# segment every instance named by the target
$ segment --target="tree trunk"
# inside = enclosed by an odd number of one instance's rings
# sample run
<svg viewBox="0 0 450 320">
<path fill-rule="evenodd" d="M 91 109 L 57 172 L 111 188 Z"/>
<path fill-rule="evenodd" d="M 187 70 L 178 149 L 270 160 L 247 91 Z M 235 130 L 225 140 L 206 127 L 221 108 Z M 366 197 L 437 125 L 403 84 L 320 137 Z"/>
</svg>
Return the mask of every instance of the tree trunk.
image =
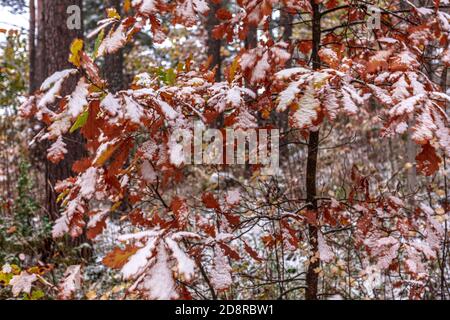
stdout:
<svg viewBox="0 0 450 320">
<path fill-rule="evenodd" d="M 307 202 L 310 204 L 308 209 L 314 211 L 318 217 L 318 210 L 316 195 L 317 195 L 316 186 L 316 176 L 319 141 L 319 130 L 315 131 L 310 131 L 309 137 L 306 176 L 306 182 Z M 306 283 L 307 287 L 305 296 L 307 300 L 317 300 L 318 284 L 318 274 L 315 270 L 320 266 L 320 262 L 316 255 L 318 248 L 318 226 L 311 224 L 309 226 L 309 239 L 311 251 L 311 257 L 314 257 L 313 262 L 309 262 L 306 278 Z M 313 36 L 312 43 L 313 43 L 311 60 L 312 60 L 313 69 L 317 70 L 320 66 L 320 59 L 318 54 L 321 38 L 321 31 L 319 5 L 313 0 L 311 0 L 311 4 L 313 11 L 312 18 L 313 30 Z"/>
<path fill-rule="evenodd" d="M 37 25 L 36 46 L 36 58 L 40 58 L 35 60 L 35 80 L 37 84 L 38 89 L 40 85 L 45 79 L 45 63 L 44 59 L 45 55 L 45 41 L 44 20 L 45 16 L 44 15 L 44 0 L 37 0 L 37 6 L 36 19 Z"/>
<path fill-rule="evenodd" d="M 280 19 L 280 23 L 283 27 L 283 32 L 282 37 L 283 41 L 289 44 L 291 44 L 292 31 L 293 15 L 286 11 L 286 9 L 282 8 Z M 292 57 L 286 62 L 285 67 L 287 68 L 291 67 L 291 65 Z"/>
<path fill-rule="evenodd" d="M 83 37 L 83 28 L 75 29 L 69 29 L 67 22 L 68 17 L 67 10 L 69 6 L 75 5 L 82 9 L 82 0 L 40 0 L 43 1 L 41 14 L 43 14 L 42 24 L 40 30 L 43 33 L 38 36 L 45 41 L 40 44 L 40 53 L 43 54 L 39 57 L 42 62 L 42 74 L 44 79 L 56 72 L 65 69 L 74 67 L 68 61 L 70 45 L 74 39 Z M 70 152 L 66 155 L 65 159 L 56 165 L 46 161 L 46 186 L 47 212 L 49 216 L 53 221 L 59 217 L 59 207 L 56 201 L 56 194 L 53 187 L 57 181 L 66 179 L 74 174 L 71 169 L 74 162 L 78 159 L 82 157 L 84 153 L 83 140 L 79 133 L 68 135 L 64 139 Z M 72 92 L 77 82 L 77 78 L 73 77 L 65 82 L 62 91 L 63 96 Z"/>
<path fill-rule="evenodd" d="M 255 26 L 250 26 L 246 36 L 245 43 L 245 48 L 247 49 L 251 49 L 256 47 L 257 45 L 257 27 Z"/>
<path fill-rule="evenodd" d="M 29 57 L 30 62 L 29 71 L 29 93 L 31 94 L 37 89 L 36 72 L 36 48 L 35 44 L 36 32 L 36 13 L 35 0 L 29 0 L 29 10 L 30 14 L 29 21 L 29 39 L 28 37 Z"/>
<path fill-rule="evenodd" d="M 209 1 L 210 10 L 209 11 L 206 23 L 206 28 L 208 37 L 207 40 L 207 53 L 210 60 L 210 68 L 212 69 L 216 68 L 215 80 L 218 82 L 221 81 L 222 76 L 221 71 L 221 66 L 222 62 L 221 55 L 221 50 L 222 40 L 213 38 L 213 30 L 215 26 L 219 24 L 219 20 L 216 16 L 216 12 L 221 8 L 221 3 L 217 4 L 213 1 Z"/>
<path fill-rule="evenodd" d="M 116 92 L 125 89 L 124 74 L 123 75 L 124 64 L 123 49 L 119 49 L 116 53 L 107 55 L 105 57 L 105 62 L 103 67 L 103 71 L 104 77 L 108 83 L 108 89 L 113 92 Z M 120 0 L 105 0 L 106 8 L 115 8 L 120 15 L 121 13 L 121 5 Z"/>
</svg>

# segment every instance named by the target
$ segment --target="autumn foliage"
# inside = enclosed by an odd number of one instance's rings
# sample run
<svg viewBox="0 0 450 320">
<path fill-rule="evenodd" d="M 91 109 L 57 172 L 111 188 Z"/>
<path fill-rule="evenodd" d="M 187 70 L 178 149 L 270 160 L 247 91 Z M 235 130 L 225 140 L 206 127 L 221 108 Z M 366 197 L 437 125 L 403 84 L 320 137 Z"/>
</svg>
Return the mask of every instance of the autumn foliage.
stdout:
<svg viewBox="0 0 450 320">
<path fill-rule="evenodd" d="M 84 139 L 87 156 L 77 161 L 72 168 L 76 175 L 55 184 L 61 211 L 52 228 L 53 238 L 86 236 L 95 243 L 113 218 L 125 223 L 114 248 L 102 258 L 102 263 L 118 273 L 127 284 L 126 295 L 151 299 L 264 297 L 261 290 L 240 294 L 232 290 L 238 278 L 257 287 L 260 283 L 254 266 L 263 266 L 278 276 L 281 299 L 289 293 L 287 264 L 307 266 L 315 261 L 321 262 L 315 270 L 329 295 L 337 294 L 343 297 L 380 297 L 377 288 L 383 280 L 395 292 L 391 298 L 421 298 L 431 294 L 440 280 L 434 273 L 437 264 L 448 264 L 447 222 L 448 192 L 437 179 L 445 173 L 445 160 L 450 154 L 450 133 L 446 105 L 450 100 L 438 76 L 447 69 L 450 59 L 449 42 L 450 16 L 439 8 L 445 1 L 435 1 L 431 7 L 415 7 L 410 3 L 405 11 L 398 1 L 382 2 L 380 29 L 369 30 L 363 22 L 370 16 L 364 1 L 232 1 L 216 12 L 219 22 L 214 31 L 214 37 L 233 43 L 243 42 L 252 28 L 258 26 L 259 41 L 254 48 L 239 47 L 236 55 L 225 62 L 223 82 L 216 82 L 214 72 L 209 66 L 188 59 L 162 74 L 143 73 L 136 75 L 128 90 L 110 92 L 100 70 L 99 61 L 134 41 L 139 32 L 149 33 L 155 43 L 162 43 L 176 24 L 190 27 L 201 24 L 210 7 L 205 0 L 179 0 L 169 3 L 159 0 L 130 1 L 122 17 L 111 8 L 91 36 L 97 38 L 93 52 L 81 38 L 73 42 L 68 57 L 74 69 L 62 70 L 50 76 L 20 108 L 21 116 L 45 122 L 45 128 L 34 139 L 39 142 L 48 141 L 47 159 L 57 165 L 69 152 L 65 140 L 67 134 L 79 131 Z M 345 152 L 353 157 L 351 162 L 330 173 L 321 162 L 321 156 L 333 151 L 319 149 L 317 207 L 311 207 L 306 198 L 302 171 L 288 177 L 285 172 L 291 148 L 281 149 L 280 173 L 273 176 L 261 176 L 259 166 L 246 165 L 241 180 L 232 166 L 194 166 L 185 162 L 171 136 L 173 132 L 183 129 L 193 133 L 195 120 L 202 122 L 205 128 L 281 128 L 284 144 L 307 141 L 311 133 L 319 131 L 325 141 L 332 129 L 338 137 L 362 136 L 382 144 L 392 139 L 409 139 L 416 144 L 415 164 L 424 192 L 406 191 L 400 183 L 394 186 L 375 160 L 369 171 L 363 155 L 348 147 Z M 302 27 L 287 41 L 271 30 L 280 10 L 299 23 Z M 67 270 L 59 297 L 69 299 L 80 284 L 81 266 L 72 266 Z M 77 79 L 76 88 L 67 96 L 59 96 L 68 79 Z M 314 31 L 309 23 L 301 22 L 318 18 L 320 29 Z M 311 34 L 319 32 L 319 45 L 313 45 Z M 430 63 L 437 64 L 432 75 L 425 71 Z M 291 297 L 303 297 L 302 289 L 294 291 Z M 272 256 L 273 251 L 281 255 L 282 264 Z M 316 236 L 307 230 L 311 225 L 318 231 Z M 336 163 L 343 154 L 330 155 Z M 169 28 L 163 26 L 162 19 L 170 21 Z M 441 186 L 432 190 L 431 180 Z M 310 62 L 314 56 L 319 67 Z M 313 12 L 318 5 L 320 15 Z"/>
</svg>

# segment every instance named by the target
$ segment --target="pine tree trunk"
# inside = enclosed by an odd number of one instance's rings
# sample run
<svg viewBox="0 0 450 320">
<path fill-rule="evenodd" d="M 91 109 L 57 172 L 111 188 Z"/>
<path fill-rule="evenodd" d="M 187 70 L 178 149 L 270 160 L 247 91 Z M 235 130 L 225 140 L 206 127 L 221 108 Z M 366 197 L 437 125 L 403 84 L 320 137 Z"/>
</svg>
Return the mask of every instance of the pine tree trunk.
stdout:
<svg viewBox="0 0 450 320">
<path fill-rule="evenodd" d="M 35 0 L 29 0 L 29 11 L 30 15 L 29 20 L 29 36 L 28 40 L 29 56 L 30 63 L 29 70 L 29 93 L 32 94 L 36 90 L 38 85 L 36 79 L 36 48 L 35 44 L 36 32 L 36 13 Z"/>
<path fill-rule="evenodd" d="M 308 209 L 314 211 L 317 217 L 318 209 L 316 195 L 317 195 L 316 186 L 317 177 L 316 176 L 319 141 L 319 130 L 315 131 L 310 131 L 309 136 L 306 175 L 306 182 L 307 202 L 310 204 Z M 313 262 L 309 262 L 306 278 L 306 283 L 307 287 L 305 296 L 307 300 L 317 300 L 318 284 L 318 274 L 315 270 L 320 266 L 320 262 L 316 255 L 318 248 L 318 229 L 316 225 L 309 224 L 309 239 L 311 251 L 311 257 L 314 257 Z M 319 6 L 314 0 L 311 0 L 311 4 L 313 11 L 312 21 L 313 27 L 313 43 L 311 60 L 312 60 L 313 69 L 318 69 L 320 66 L 320 59 L 318 53 L 320 45 L 321 37 L 320 15 Z"/>
<path fill-rule="evenodd" d="M 44 79 L 56 72 L 65 69 L 74 67 L 68 61 L 70 45 L 74 39 L 83 37 L 83 28 L 70 30 L 67 23 L 68 16 L 67 11 L 68 6 L 77 5 L 82 10 L 82 0 L 43 0 L 42 12 L 43 16 L 42 23 L 40 30 L 42 38 L 44 41 L 40 49 L 42 55 L 38 57 L 42 62 L 42 73 Z M 83 139 L 78 132 L 64 137 L 67 148 L 70 152 L 66 155 L 65 159 L 56 165 L 46 161 L 46 184 L 47 212 L 51 220 L 53 221 L 59 217 L 59 207 L 56 201 L 56 194 L 54 190 L 54 186 L 57 181 L 65 179 L 73 175 L 72 168 L 73 163 L 84 155 Z M 72 92 L 77 82 L 77 78 L 73 77 L 65 81 L 61 94 L 63 96 Z"/>
</svg>

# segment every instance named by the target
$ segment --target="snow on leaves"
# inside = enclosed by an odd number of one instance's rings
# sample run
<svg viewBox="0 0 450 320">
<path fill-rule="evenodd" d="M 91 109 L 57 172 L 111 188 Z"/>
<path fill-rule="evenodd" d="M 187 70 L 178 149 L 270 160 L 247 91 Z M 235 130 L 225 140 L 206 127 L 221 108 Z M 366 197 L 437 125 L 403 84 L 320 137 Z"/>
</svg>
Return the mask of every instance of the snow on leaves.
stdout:
<svg viewBox="0 0 450 320">
<path fill-rule="evenodd" d="M 13 276 L 9 283 L 12 287 L 12 292 L 14 296 L 15 297 L 17 297 L 21 292 L 25 293 L 30 294 L 33 283 L 38 280 L 37 276 L 34 274 L 30 274 L 25 271 L 23 271 L 18 275 Z"/>
<path fill-rule="evenodd" d="M 178 5 L 175 11 L 175 17 L 174 22 L 181 23 L 187 26 L 192 26 L 198 21 L 196 15 L 204 15 L 209 11 L 209 7 L 207 1 L 203 0 L 179 0 Z"/>
<path fill-rule="evenodd" d="M 111 31 L 103 40 L 98 49 L 97 57 L 100 57 L 109 54 L 115 53 L 125 45 L 127 41 L 127 36 L 125 28 L 123 24 L 120 24 L 116 29 Z"/>
<path fill-rule="evenodd" d="M 166 235 L 164 230 L 155 229 L 132 234 L 125 235 L 120 237 L 120 241 L 133 241 L 138 248 L 128 259 L 121 269 L 124 279 L 133 279 L 134 283 L 129 290 L 132 291 L 136 290 L 151 299 L 177 299 L 179 295 L 175 281 L 175 277 L 183 281 L 189 282 L 193 279 L 195 268 L 195 262 L 179 247 L 179 242 L 185 239 L 199 239 L 198 235 L 186 232 L 177 232 Z M 175 267 L 175 273 L 172 271 Z M 111 255 L 108 259 L 112 259 Z"/>
<path fill-rule="evenodd" d="M 75 176 L 57 184 L 62 211 L 53 228 L 53 237 L 61 237 L 67 232 L 74 238 L 85 232 L 91 240 L 101 232 L 110 213 L 117 209 L 125 196 L 133 209 L 123 218 L 140 232 L 120 236 L 121 245 L 104 257 L 104 264 L 120 271 L 124 279 L 134 281 L 129 290 L 152 299 L 173 299 L 183 297 L 183 283 L 192 283 L 196 276 L 197 264 L 206 262 L 212 288 L 220 293 L 232 286 L 233 276 L 230 259 L 241 260 L 241 252 L 230 244 L 236 232 L 252 212 L 239 212 L 245 195 L 236 189 L 226 192 L 222 198 L 210 192 L 205 192 L 197 202 L 204 202 L 191 213 L 189 201 L 174 196 L 170 202 L 165 191 L 183 178 L 183 161 L 180 147 L 170 143 L 170 134 L 179 129 L 193 130 L 190 119 L 200 120 L 205 127 L 223 115 L 225 126 L 244 129 L 258 127 L 261 105 L 270 111 L 274 101 L 278 112 L 290 111 L 290 126 L 304 130 L 316 130 L 325 118 L 334 121 L 339 114 L 356 117 L 367 111 L 365 105 L 370 93 L 385 108 L 375 115 L 385 120 L 385 135 L 409 133 L 422 148 L 416 158 L 418 171 L 428 175 L 434 174 L 442 162 L 438 148 L 449 154 L 449 131 L 445 105 L 450 99 L 420 71 L 420 50 L 433 34 L 418 26 L 406 32 L 413 48 L 390 36 L 378 39 L 379 49 L 372 52 L 358 51 L 358 55 L 346 57 L 339 51 L 324 44 L 319 52 L 322 68 L 311 70 L 306 61 L 293 68 L 280 70 L 290 58 L 291 46 L 284 42 L 274 42 L 268 34 L 258 47 L 242 51 L 228 70 L 227 82 L 214 82 L 214 73 L 202 69 L 192 70 L 190 61 L 175 70 L 160 70 L 161 74 L 140 74 L 130 89 L 114 93 L 106 92 L 95 61 L 82 51 L 82 45 L 72 52 L 71 60 L 83 72 L 75 90 L 66 97 L 59 97 L 65 80 L 79 72 L 75 68 L 57 72 L 44 82 L 40 91 L 23 105 L 22 114 L 43 120 L 49 127 L 40 140 L 51 140 L 52 144 L 48 151 L 48 160 L 57 163 L 69 152 L 62 136 L 77 129 L 86 139 L 87 156 L 74 165 Z M 326 231 L 325 225 L 353 226 L 356 246 L 365 254 L 366 289 L 372 296 L 376 290 L 380 273 L 400 267 L 414 280 L 425 279 L 426 263 L 435 259 L 443 233 L 433 208 L 421 206 L 415 213 L 425 220 L 415 221 L 404 211 L 405 202 L 398 197 L 371 198 L 368 177 L 355 177 L 348 202 L 333 199 L 330 207 L 321 202 L 321 212 L 308 211 L 298 216 L 284 214 L 280 220 L 280 233 L 261 236 L 262 245 L 271 248 L 280 243 L 291 251 L 299 250 L 300 222 L 321 226 L 317 241 L 320 260 L 328 264 L 339 254 Z M 208 11 L 207 2 L 202 0 L 178 0 L 174 6 L 158 0 L 132 0 L 137 15 L 121 20 L 116 17 L 103 20 L 96 33 L 111 25 L 111 30 L 101 42 L 96 57 L 113 53 L 124 46 L 138 30 L 149 24 L 155 40 L 162 40 L 161 24 L 155 16 L 165 13 L 173 14 L 174 22 L 191 26 Z M 217 16 L 226 22 L 216 28 L 216 34 L 234 34 L 237 30 L 242 41 L 250 25 L 269 27 L 267 18 L 278 1 L 240 1 L 241 10 L 230 12 L 223 10 Z M 78 288 L 81 275 L 79 265 L 68 269 L 61 287 L 61 298 L 70 298 Z M 286 11 L 310 11 L 309 1 L 283 1 Z M 35 279 L 24 273 L 24 279 L 16 278 L 16 292 L 27 292 Z M 241 238 L 243 250 L 256 261 L 263 261 L 264 250 L 252 248 Z M 448 48 L 438 53 L 444 63 L 448 63 Z M 445 16 L 438 14 L 439 25 L 445 27 Z M 426 10 L 418 10 L 418 15 L 429 15 Z M 293 64 L 302 60 L 294 56 Z"/>
<path fill-rule="evenodd" d="M 274 72 L 276 66 L 282 66 L 291 57 L 287 49 L 288 45 L 284 42 L 275 43 L 269 42 L 264 45 L 249 50 L 242 54 L 239 63 L 245 77 L 253 84 L 261 83 L 268 80 L 269 76 Z"/>
<path fill-rule="evenodd" d="M 81 114 L 84 108 L 88 105 L 87 97 L 89 93 L 89 86 L 86 82 L 84 78 L 81 78 L 78 83 L 74 91 L 70 97 L 68 101 L 67 111 L 70 116 L 75 119 Z"/>
<path fill-rule="evenodd" d="M 61 135 L 57 139 L 51 146 L 47 151 L 47 157 L 51 162 L 56 164 L 57 163 L 63 159 L 65 154 L 67 154 L 66 144 L 64 142 Z"/>
<path fill-rule="evenodd" d="M 210 273 L 211 275 L 211 282 L 214 288 L 218 291 L 222 291 L 228 289 L 232 283 L 232 278 L 231 273 L 232 269 L 229 263 L 228 259 L 224 253 L 223 249 L 218 245 L 216 245 L 214 250 L 213 267 Z"/>
<path fill-rule="evenodd" d="M 334 255 L 331 249 L 326 242 L 326 241 L 322 233 L 320 232 L 319 231 L 317 240 L 318 242 L 318 247 L 320 259 L 325 262 L 330 262 L 334 257 Z"/>
<path fill-rule="evenodd" d="M 38 119 L 42 119 L 42 113 L 49 113 L 49 110 L 46 108 L 55 102 L 57 97 L 61 90 L 64 82 L 69 76 L 77 73 L 79 71 L 76 69 L 67 69 L 62 71 L 56 72 L 45 80 L 42 84 L 40 90 L 43 92 L 47 92 L 39 99 L 38 106 L 39 111 L 37 115 Z"/>
<path fill-rule="evenodd" d="M 77 290 L 79 290 L 82 282 L 81 267 L 80 265 L 72 265 L 67 268 L 61 281 L 58 285 L 58 289 L 60 290 L 58 297 L 59 299 L 64 300 L 72 299 Z"/>
<path fill-rule="evenodd" d="M 61 216 L 56 221 L 52 231 L 53 237 L 57 238 L 63 236 L 66 232 L 70 233 L 72 237 L 76 237 L 82 234 L 85 225 L 84 218 L 86 211 L 86 201 L 89 201 L 93 196 L 96 190 L 98 175 L 98 171 L 96 167 L 91 167 L 75 179 L 70 178 L 64 182 L 62 182 L 56 186 L 57 191 L 62 192 L 66 195 L 67 202 Z"/>
<path fill-rule="evenodd" d="M 360 91 L 351 84 L 347 75 L 339 71 L 331 69 L 326 69 L 319 71 L 314 71 L 304 68 L 292 68 L 280 71 L 275 74 L 276 79 L 284 84 L 284 89 L 279 93 L 277 109 L 278 112 L 283 112 L 289 107 L 291 111 L 290 123 L 295 127 L 302 129 L 309 129 L 319 124 L 325 115 L 332 121 L 336 116 L 338 110 L 342 110 L 347 114 L 356 114 L 359 106 L 363 104 L 365 100 Z"/>
</svg>

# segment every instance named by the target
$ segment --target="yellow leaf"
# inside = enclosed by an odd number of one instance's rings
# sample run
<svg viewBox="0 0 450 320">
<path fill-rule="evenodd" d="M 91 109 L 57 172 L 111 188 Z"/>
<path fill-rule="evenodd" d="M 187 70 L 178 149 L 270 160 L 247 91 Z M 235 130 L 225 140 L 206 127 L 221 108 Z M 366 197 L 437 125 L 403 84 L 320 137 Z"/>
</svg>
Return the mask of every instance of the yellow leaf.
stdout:
<svg viewBox="0 0 450 320">
<path fill-rule="evenodd" d="M 116 9 L 114 8 L 108 8 L 106 9 L 108 18 L 114 18 L 120 20 L 121 18 Z"/>
<path fill-rule="evenodd" d="M 229 83 L 231 83 L 234 79 L 237 69 L 239 65 L 239 57 L 236 57 L 233 61 L 230 67 L 229 72 Z"/>
<path fill-rule="evenodd" d="M 113 154 L 116 150 L 120 147 L 121 143 L 117 143 L 109 146 L 104 150 L 102 154 L 98 157 L 94 163 L 94 166 L 98 167 L 103 165 Z"/>
<path fill-rule="evenodd" d="M 111 207 L 110 212 L 113 212 L 119 208 L 122 203 L 121 201 L 116 201 L 118 202 L 114 203 L 115 204 Z"/>
<path fill-rule="evenodd" d="M 56 200 L 57 204 L 58 203 L 64 199 L 64 197 L 71 191 L 68 189 L 66 190 L 60 194 L 59 195 Z"/>
<path fill-rule="evenodd" d="M 131 0 L 125 0 L 124 5 L 124 12 L 127 13 L 130 11 L 131 7 Z"/>
<path fill-rule="evenodd" d="M 70 62 L 77 67 L 78 67 L 81 65 L 80 56 L 80 52 L 82 51 L 83 47 L 83 40 L 79 39 L 75 39 L 72 43 L 70 49 L 71 55 L 70 53 L 69 62 Z"/>
<path fill-rule="evenodd" d="M 113 287 L 111 291 L 113 292 L 111 293 L 118 293 L 122 290 L 124 289 L 124 285 L 117 285 Z"/>
<path fill-rule="evenodd" d="M 96 299 L 97 295 L 97 293 L 93 290 L 91 290 L 86 293 L 86 297 L 88 300 L 92 300 Z"/>
</svg>

